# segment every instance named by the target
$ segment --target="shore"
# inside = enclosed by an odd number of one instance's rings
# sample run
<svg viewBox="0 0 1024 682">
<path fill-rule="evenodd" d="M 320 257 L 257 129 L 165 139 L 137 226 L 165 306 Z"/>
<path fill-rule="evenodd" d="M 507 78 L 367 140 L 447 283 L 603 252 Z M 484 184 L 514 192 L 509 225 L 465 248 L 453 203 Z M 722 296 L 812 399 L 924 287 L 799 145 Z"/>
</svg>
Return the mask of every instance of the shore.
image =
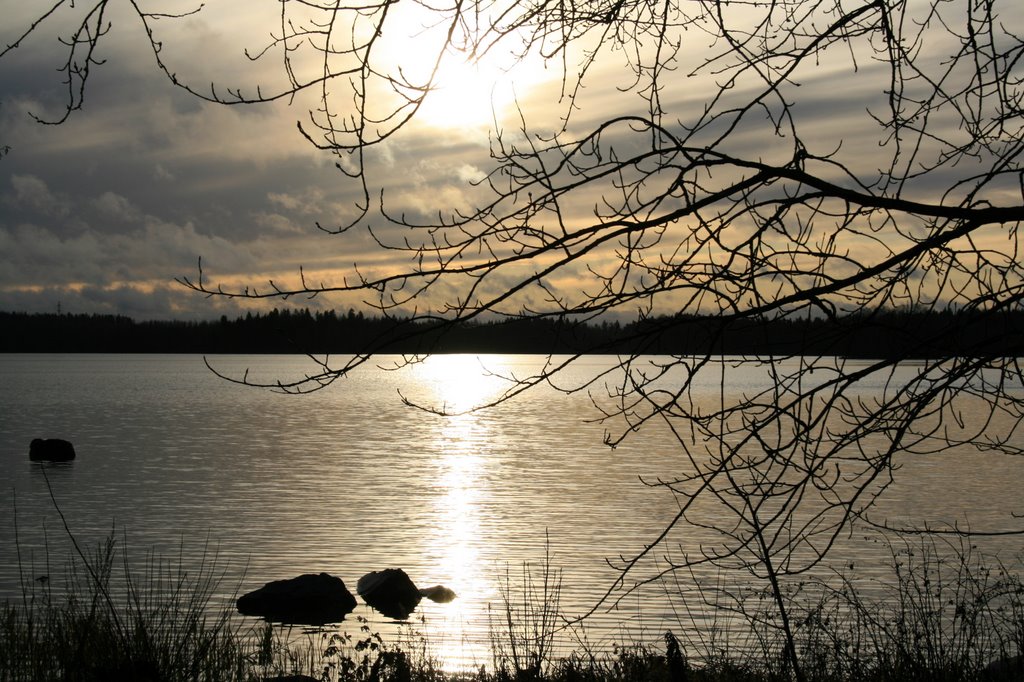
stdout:
<svg viewBox="0 0 1024 682">
<path fill-rule="evenodd" d="M 172 569 L 157 563 L 144 575 L 129 575 L 112 539 L 68 568 L 66 586 L 34 581 L 19 599 L 0 604 L 0 682 L 27 680 L 322 680 L 533 682 L 705 681 L 714 682 L 961 680 L 1024 680 L 1020 648 L 1024 638 L 1024 584 L 1018 571 L 973 554 L 968 544 L 960 554 L 936 551 L 934 543 L 922 543 L 894 557 L 889 593 L 869 598 L 851 582 L 795 585 L 785 609 L 793 627 L 795 658 L 788 655 L 777 609 L 771 602 L 713 604 L 746 622 L 747 632 L 738 634 L 665 632 L 652 641 L 624 643 L 611 652 L 593 652 L 583 645 L 567 655 L 553 653 L 554 635 L 561 625 L 556 588 L 546 600 L 520 598 L 538 594 L 535 585 L 510 584 L 491 614 L 491 660 L 458 670 L 446 665 L 425 637 L 412 638 L 400 643 L 386 641 L 362 618 L 323 628 L 287 627 L 241 617 L 232 610 L 213 612 L 209 602 L 219 582 L 215 565 Z M 546 582 L 558 573 L 546 565 L 531 575 Z M 704 600 L 722 598 L 708 592 Z"/>
</svg>

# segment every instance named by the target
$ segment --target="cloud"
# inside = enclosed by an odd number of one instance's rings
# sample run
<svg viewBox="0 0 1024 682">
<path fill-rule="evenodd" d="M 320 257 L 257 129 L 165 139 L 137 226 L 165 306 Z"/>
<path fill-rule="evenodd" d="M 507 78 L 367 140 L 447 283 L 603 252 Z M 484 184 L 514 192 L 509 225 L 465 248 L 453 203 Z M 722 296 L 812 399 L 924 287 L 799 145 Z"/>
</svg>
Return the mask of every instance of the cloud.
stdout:
<svg viewBox="0 0 1024 682">
<path fill-rule="evenodd" d="M 162 163 L 156 163 L 153 172 L 153 180 L 157 182 L 173 182 L 176 178 L 176 176 L 165 168 Z"/>
<path fill-rule="evenodd" d="M 425 235 L 392 226 L 375 211 L 380 195 L 389 214 L 424 223 L 457 209 L 466 210 L 489 198 L 485 188 L 471 186 L 492 170 L 487 130 L 474 125 L 442 128 L 445 117 L 413 124 L 366 154 L 370 216 L 354 230 L 337 238 L 323 234 L 314 225 L 342 226 L 358 215 L 363 187 L 334 168 L 335 162 L 351 169 L 351 158 L 314 149 L 295 129 L 319 105 L 317 92 L 266 106 L 220 106 L 199 101 L 173 85 L 154 65 L 154 56 L 131 5 L 110 5 L 111 33 L 104 37 L 82 109 L 61 127 L 39 126 L 25 112 L 59 114 L 65 93 L 57 67 L 62 57 L 47 33 L 0 60 L 0 143 L 13 147 L 0 163 L 0 307 L 33 304 L 50 311 L 53 292 L 74 291 L 79 304 L 177 314 L 216 306 L 179 289 L 172 278 L 193 272 L 200 256 L 209 274 L 232 284 L 295 280 L 300 266 L 323 282 L 341 281 L 358 262 L 366 274 L 387 274 L 409 264 L 408 254 L 380 250 L 366 228 L 390 243 Z M 211 4 L 189 19 L 157 21 L 154 25 L 170 70 L 205 93 L 213 80 L 253 94 L 258 83 L 268 84 L 266 92 L 287 84 L 278 60 L 250 61 L 243 51 L 261 49 L 279 8 L 267 4 Z M 791 112 L 802 122 L 809 150 L 820 153 L 839 148 L 839 159 L 850 168 L 875 172 L 884 154 L 877 138 L 885 132 L 870 125 L 869 108 L 886 107 L 887 75 L 868 59 L 852 71 L 846 52 L 837 62 L 826 57 L 782 88 L 796 103 Z M 581 95 L 569 129 L 585 132 L 615 113 L 646 114 L 647 105 L 634 95 L 616 90 L 631 79 L 620 52 L 608 52 Z M 517 81 L 522 108 L 535 133 L 556 132 L 569 105 L 560 92 L 557 67 Z M 715 77 L 687 77 L 683 64 L 665 76 L 666 124 L 680 130 L 703 115 Z M 791 152 L 788 138 L 776 138 L 770 122 L 756 107 L 734 134 L 733 150 L 763 154 L 766 159 Z M 27 24 L 37 10 L 31 3 L 8 3 L 0 44 Z M 563 201 L 569 221 L 591 220 L 596 196 L 582 193 Z M 918 188 L 925 195 L 940 183 L 950 187 L 957 172 L 975 172 L 966 166 L 930 175 Z M 717 102 L 724 109 L 741 102 L 755 84 L 739 83 Z M 707 52 L 710 39 L 690 32 L 681 59 Z M 502 120 L 504 142 L 523 144 L 515 111 Z M 350 93 L 340 81 L 333 92 L 339 122 L 349 113 Z M 565 288 L 588 273 L 568 270 L 552 282 Z M 616 139 L 621 154 L 636 149 L 646 136 Z M 699 146 L 717 131 L 709 130 L 690 141 Z M 62 14 L 55 25 L 66 31 L 71 14 Z M 1019 200 L 1019 188 L 1006 187 L 1007 200 Z M 1008 11 L 1006 20 L 1021 16 L 1019 9 Z"/>
<path fill-rule="evenodd" d="M 292 219 L 279 213 L 256 213 L 254 216 L 254 222 L 258 225 L 278 234 L 285 235 L 302 235 L 308 232 L 308 225 L 297 225 Z"/>
<path fill-rule="evenodd" d="M 107 215 L 126 222 L 138 221 L 141 217 L 141 212 L 128 199 L 113 192 L 107 191 L 92 201 L 101 214 Z"/>
<path fill-rule="evenodd" d="M 45 216 L 63 217 L 70 213 L 66 198 L 55 195 L 43 180 L 33 175 L 11 175 L 11 187 L 14 192 L 7 197 L 10 204 L 18 208 L 33 210 Z"/>
<path fill-rule="evenodd" d="M 175 283 L 169 283 L 163 286 L 145 287 L 133 285 L 62 287 L 44 287 L 11 291 L 0 291 L 0 298 L 6 311 L 25 312 L 38 312 L 80 314 L 126 315 L 137 320 L 165 320 L 171 318 L 203 320 L 225 315 L 232 317 L 243 315 L 250 310 L 269 310 L 272 306 L 265 303 L 202 297 Z M 316 301 L 309 307 L 318 308 Z"/>
<path fill-rule="evenodd" d="M 60 114 L 60 74 L 54 74 L 55 45 L 41 38 L 0 63 L 0 140 L 9 140 L 14 150 L 0 162 L 0 199 L 6 207 L 0 221 L 0 308 L 33 302 L 44 310 L 52 309 L 52 292 L 76 290 L 78 299 L 109 310 L 117 301 L 141 310 L 137 296 L 176 288 L 172 277 L 193 273 L 201 256 L 208 275 L 233 285 L 296 280 L 299 266 L 326 283 L 352 276 L 354 262 L 381 274 L 395 269 L 395 254 L 381 251 L 363 228 L 335 238 L 316 230 L 316 222 L 329 227 L 348 223 L 358 212 L 363 189 L 333 168 L 337 157 L 314 149 L 294 128 L 316 105 L 315 97 L 261 107 L 225 107 L 200 102 L 173 86 L 155 65 L 137 20 L 124 5 L 110 14 L 113 29 L 100 46 L 105 63 L 93 70 L 83 108 L 60 127 L 38 126 L 25 113 Z M 374 200 L 383 189 L 390 208 L 416 218 L 434 218 L 438 210 L 470 205 L 467 181 L 482 178 L 487 157 L 487 132 L 413 127 L 368 154 L 370 192 Z M 214 79 L 254 91 L 255 83 L 280 81 L 279 63 L 251 63 L 242 49 L 256 47 L 265 34 L 266 18 L 212 6 L 186 21 L 157 21 L 158 37 L 165 45 L 164 57 L 178 76 L 201 88 Z M 189 298 L 154 295 L 153 306 L 180 306 Z M 379 215 L 370 221 L 377 233 L 390 236 L 392 229 Z M 30 17 L 29 9 L 10 15 L 9 28 Z"/>
</svg>

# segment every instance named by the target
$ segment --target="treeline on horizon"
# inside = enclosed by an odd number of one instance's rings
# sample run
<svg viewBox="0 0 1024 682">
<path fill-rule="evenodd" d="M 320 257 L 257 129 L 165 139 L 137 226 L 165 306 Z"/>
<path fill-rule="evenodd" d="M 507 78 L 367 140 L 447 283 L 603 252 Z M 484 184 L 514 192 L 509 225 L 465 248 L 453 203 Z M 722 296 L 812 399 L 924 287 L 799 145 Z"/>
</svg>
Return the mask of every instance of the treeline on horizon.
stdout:
<svg viewBox="0 0 1024 682">
<path fill-rule="evenodd" d="M 633 322 L 604 321 L 584 323 L 555 318 L 526 318 L 495 321 L 450 323 L 364 315 L 351 310 L 347 312 L 276 309 L 268 313 L 206 321 L 137 321 L 122 315 L 0 313 L 0 352 L 200 353 L 205 354 L 288 353 L 339 354 L 374 353 L 512 353 L 537 354 L 611 353 L 618 354 L 829 355 L 859 358 L 931 358 L 951 355 L 1016 357 L 1024 355 L 1024 312 L 989 312 L 885 311 L 825 319 L 725 319 L 713 316 L 650 317 Z"/>
</svg>

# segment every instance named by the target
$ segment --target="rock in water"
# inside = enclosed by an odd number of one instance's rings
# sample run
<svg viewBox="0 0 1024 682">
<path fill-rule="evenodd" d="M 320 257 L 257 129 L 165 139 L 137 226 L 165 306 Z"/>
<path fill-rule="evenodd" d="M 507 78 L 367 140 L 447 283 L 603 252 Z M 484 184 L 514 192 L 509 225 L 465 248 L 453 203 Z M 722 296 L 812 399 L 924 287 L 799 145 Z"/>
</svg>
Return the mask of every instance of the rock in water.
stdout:
<svg viewBox="0 0 1024 682">
<path fill-rule="evenodd" d="M 31 440 L 29 456 L 31 461 L 43 461 L 64 462 L 74 460 L 76 455 L 73 445 L 69 441 L 57 438 L 47 439 L 37 439 Z"/>
<path fill-rule="evenodd" d="M 990 662 L 981 672 L 980 679 L 995 682 L 1020 682 L 1024 681 L 1024 656 L 1018 655 L 1016 656 L 1004 657 Z"/>
<path fill-rule="evenodd" d="M 428 588 L 421 588 L 419 591 L 422 596 L 438 603 L 448 603 L 452 601 L 457 597 L 456 593 L 451 589 L 441 585 L 436 585 Z"/>
<path fill-rule="evenodd" d="M 372 572 L 361 577 L 357 583 L 357 592 L 364 601 L 379 612 L 388 617 L 400 620 L 406 619 L 415 609 L 421 598 L 419 591 L 406 573 L 401 569 L 388 569 Z"/>
<path fill-rule="evenodd" d="M 356 606 L 356 600 L 340 578 L 325 573 L 315 574 L 305 574 L 291 579 L 268 582 L 263 587 L 244 595 L 237 600 L 238 611 L 242 614 L 263 617 L 265 620 L 293 624 L 318 625 L 342 621 Z"/>
</svg>

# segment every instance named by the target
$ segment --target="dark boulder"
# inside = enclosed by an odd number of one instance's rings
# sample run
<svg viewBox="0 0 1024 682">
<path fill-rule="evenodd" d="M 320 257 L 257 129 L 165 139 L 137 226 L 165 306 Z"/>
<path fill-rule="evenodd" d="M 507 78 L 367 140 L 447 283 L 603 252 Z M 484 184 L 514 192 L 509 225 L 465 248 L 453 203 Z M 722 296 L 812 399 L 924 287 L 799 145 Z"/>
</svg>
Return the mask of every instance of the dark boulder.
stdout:
<svg viewBox="0 0 1024 682">
<path fill-rule="evenodd" d="M 419 593 L 424 597 L 438 603 L 448 603 L 454 600 L 457 596 L 455 592 L 449 588 L 441 585 L 436 585 L 431 587 L 419 589 Z"/>
<path fill-rule="evenodd" d="M 55 438 L 49 439 L 37 439 L 31 440 L 29 455 L 31 461 L 43 461 L 64 462 L 74 460 L 76 455 L 73 445 L 69 441 Z"/>
<path fill-rule="evenodd" d="M 369 573 L 360 578 L 357 584 L 357 592 L 364 601 L 379 612 L 388 617 L 400 620 L 406 619 L 415 609 L 421 598 L 421 594 L 407 574 L 401 569 L 387 569 Z"/>
<path fill-rule="evenodd" d="M 273 581 L 256 590 L 241 596 L 237 601 L 238 610 L 241 614 L 261 617 L 269 621 L 293 624 L 320 625 L 341 621 L 356 607 L 356 600 L 340 578 L 325 573 L 315 574 L 305 574 L 292 579 Z"/>
<path fill-rule="evenodd" d="M 1020 682 L 1024 681 L 1024 656 L 1019 655 L 999 658 L 991 662 L 981 671 L 980 679 L 991 682 Z"/>
</svg>

